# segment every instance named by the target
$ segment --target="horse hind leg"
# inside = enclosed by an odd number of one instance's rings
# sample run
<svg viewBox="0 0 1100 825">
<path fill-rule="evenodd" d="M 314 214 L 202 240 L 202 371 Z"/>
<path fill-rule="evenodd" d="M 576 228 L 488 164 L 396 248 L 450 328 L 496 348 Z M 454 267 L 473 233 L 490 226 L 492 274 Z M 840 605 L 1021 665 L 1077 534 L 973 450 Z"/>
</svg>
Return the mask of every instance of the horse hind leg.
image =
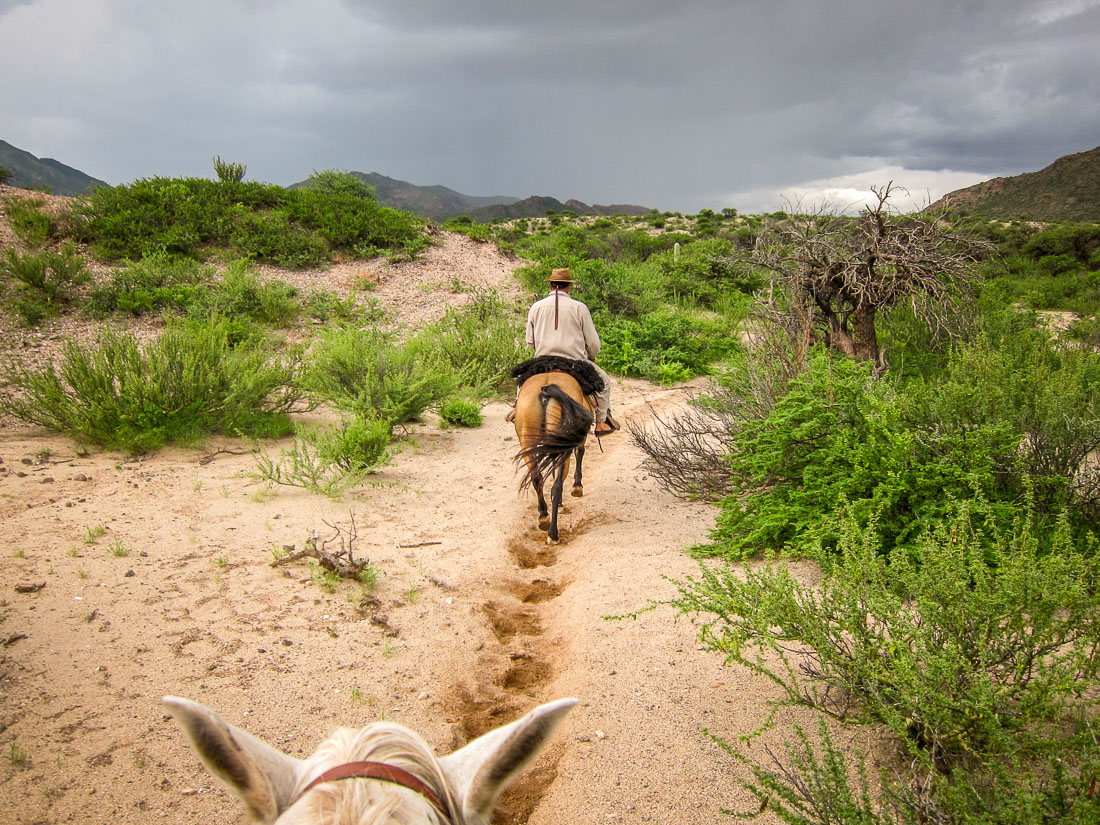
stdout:
<svg viewBox="0 0 1100 825">
<path fill-rule="evenodd" d="M 535 487 L 537 495 L 538 509 L 538 525 L 541 530 L 548 530 L 551 524 L 551 518 L 543 488 L 543 480 L 540 476 Z"/>
<path fill-rule="evenodd" d="M 574 497 L 583 497 L 582 470 L 582 463 L 585 450 L 583 445 L 575 449 L 576 457 L 576 466 L 571 494 Z"/>
<path fill-rule="evenodd" d="M 553 485 L 551 489 L 551 516 L 546 543 L 555 545 L 559 543 L 560 539 L 558 528 L 558 516 L 562 501 L 564 481 L 566 470 L 565 462 L 562 462 L 556 473 Z"/>
</svg>

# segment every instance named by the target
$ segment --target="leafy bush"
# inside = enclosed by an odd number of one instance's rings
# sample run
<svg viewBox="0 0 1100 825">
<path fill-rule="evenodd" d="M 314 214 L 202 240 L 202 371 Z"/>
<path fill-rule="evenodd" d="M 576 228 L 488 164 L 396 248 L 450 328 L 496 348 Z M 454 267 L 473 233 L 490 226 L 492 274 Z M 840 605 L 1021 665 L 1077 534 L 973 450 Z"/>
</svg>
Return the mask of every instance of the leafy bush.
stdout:
<svg viewBox="0 0 1100 825">
<path fill-rule="evenodd" d="M 734 245 L 727 240 L 711 239 L 688 244 L 679 256 L 667 252 L 656 259 L 656 263 L 665 280 L 671 299 L 692 306 L 715 307 L 724 296 L 735 292 L 750 295 L 763 286 L 763 280 L 756 271 L 734 260 L 732 256 Z"/>
<path fill-rule="evenodd" d="M 413 420 L 431 405 L 451 392 L 455 382 L 453 377 L 437 365 L 420 356 L 422 347 L 415 340 L 404 345 L 395 345 L 392 335 L 373 329 L 338 329 L 325 332 L 311 353 L 303 384 L 314 400 L 330 402 L 340 409 L 367 420 L 385 420 L 392 425 Z"/>
<path fill-rule="evenodd" d="M 679 583 L 680 596 L 673 602 L 684 612 L 708 617 L 700 635 L 708 647 L 783 687 L 787 703 L 807 704 L 835 718 L 874 721 L 888 728 L 913 773 L 895 798 L 942 811 L 944 822 L 996 821 L 1027 822 L 1035 809 L 1056 802 L 1075 815 L 1050 821 L 1083 822 L 1100 812 L 1100 802 L 1089 789 L 1100 761 L 1100 740 L 1092 729 L 1100 685 L 1100 566 L 1094 541 L 1077 543 L 1064 520 L 1053 532 L 1047 551 L 1030 512 L 1021 507 L 1010 529 L 975 517 L 978 512 L 964 505 L 951 508 L 944 520 L 919 536 L 912 549 L 880 545 L 877 531 L 846 519 L 835 552 L 819 546 L 811 555 L 825 574 L 820 585 L 801 585 L 782 564 L 770 562 L 761 568 L 702 568 L 702 577 Z M 913 809 L 906 821 L 923 821 Z M 810 781 L 821 769 L 811 768 Z"/>
<path fill-rule="evenodd" d="M 82 258 L 77 255 L 71 245 L 65 244 L 59 252 L 45 251 L 20 255 L 13 249 L 9 249 L 5 260 L 0 262 L 0 275 L 17 282 L 20 288 L 14 300 L 15 309 L 28 325 L 35 325 L 46 316 L 55 314 L 73 298 L 72 288 L 86 282 L 89 277 Z"/>
<path fill-rule="evenodd" d="M 200 318 L 215 315 L 227 318 L 248 319 L 259 323 L 280 327 L 289 327 L 297 321 L 301 311 L 297 289 L 279 280 L 263 280 L 247 261 L 237 261 L 228 266 L 220 282 L 204 285 L 195 292 L 187 310 L 192 318 Z"/>
<path fill-rule="evenodd" d="M 1080 350 L 1058 352 L 1036 335 L 957 349 L 944 376 L 935 382 L 916 382 L 903 391 L 871 378 L 868 369 L 847 359 L 817 351 L 810 359 L 808 373 L 794 379 L 763 419 L 741 421 L 728 440 L 733 494 L 725 499 L 717 522 L 713 552 L 735 555 L 835 538 L 840 519 L 852 514 L 865 526 L 874 522 L 886 543 L 904 545 L 942 518 L 950 500 L 979 500 L 987 518 L 1001 519 L 1029 490 L 1036 500 L 1037 518 L 1045 524 L 1066 507 L 1074 524 L 1084 529 L 1100 505 L 1100 472 L 1085 459 L 1100 443 L 1100 422 L 1094 413 L 1100 403 L 1100 357 Z"/>
<path fill-rule="evenodd" d="M 102 318 L 117 311 L 137 316 L 163 308 L 185 309 L 196 298 L 198 285 L 209 282 L 213 275 L 213 270 L 190 259 L 173 258 L 163 253 L 156 253 L 136 262 L 126 262 L 124 266 L 113 271 L 109 279 L 93 287 L 85 310 L 94 317 Z"/>
<path fill-rule="evenodd" d="M 482 422 L 481 410 L 477 404 L 464 399 L 448 399 L 439 406 L 439 413 L 442 421 L 450 425 L 466 427 L 479 427 Z"/>
<path fill-rule="evenodd" d="M 462 308 L 448 307 L 442 319 L 425 327 L 416 337 L 414 346 L 419 348 L 422 358 L 434 364 L 439 371 L 451 373 L 456 385 L 471 387 L 476 394 L 489 394 L 509 379 L 510 368 L 529 357 L 525 344 L 521 318 L 516 307 L 507 306 L 494 291 L 475 292 L 472 300 Z"/>
<path fill-rule="evenodd" d="M 1041 509 L 1048 514 L 1067 506 L 1077 519 L 1093 520 L 1100 516 L 1100 469 L 1089 457 L 1100 445 L 1100 354 L 1083 348 L 1059 346 L 1045 330 L 1024 327 L 1017 316 L 998 328 L 992 326 L 971 345 L 954 348 L 940 379 L 913 383 L 907 390 L 909 420 L 917 429 L 968 432 L 994 427 L 1011 434 L 1020 447 L 1011 454 L 998 457 L 1000 473 L 1028 479 Z"/>
<path fill-rule="evenodd" d="M 475 222 L 467 216 L 461 215 L 445 221 L 442 226 L 444 230 L 461 233 L 474 240 L 480 242 L 488 241 L 493 235 L 492 226 L 488 224 Z"/>
<path fill-rule="evenodd" d="M 219 156 L 215 156 L 213 160 L 214 169 L 218 180 L 224 183 L 239 183 L 243 180 L 246 170 L 246 164 L 225 161 Z"/>
<path fill-rule="evenodd" d="M 422 219 L 378 205 L 372 190 L 352 174 L 333 172 L 315 173 L 306 187 L 292 190 L 277 186 L 237 180 L 226 169 L 229 179 L 214 181 L 197 178 L 151 178 L 115 187 L 99 187 L 74 212 L 78 235 L 106 260 L 137 259 L 159 251 L 170 255 L 200 258 L 215 248 L 228 248 L 232 253 L 289 267 L 312 266 L 330 258 L 334 252 L 370 256 L 381 251 L 410 254 L 423 247 Z"/>
<path fill-rule="evenodd" d="M 141 345 L 134 337 L 106 330 L 92 346 L 70 341 L 63 346 L 59 366 L 52 363 L 38 372 L 18 365 L 10 368 L 6 377 L 12 395 L 2 400 L 1 409 L 19 419 L 54 429 L 77 439 L 110 448 L 140 452 L 154 449 L 167 442 L 194 444 L 210 433 L 264 437 L 280 436 L 290 431 L 288 414 L 300 396 L 296 387 L 300 360 L 294 352 L 279 357 L 258 341 L 230 344 L 228 323 L 172 323 L 157 339 Z"/>
<path fill-rule="evenodd" d="M 262 451 L 257 454 L 257 465 L 262 477 L 275 484 L 301 487 L 337 500 L 349 490 L 363 481 L 368 474 L 389 461 L 388 447 L 391 437 L 391 425 L 386 421 L 354 419 L 350 422 L 345 421 L 339 427 L 317 428 L 299 428 L 294 443 L 289 450 L 281 450 L 279 459 L 275 460 Z"/>
<path fill-rule="evenodd" d="M 662 312 L 654 312 L 638 320 L 602 317 L 596 322 L 600 333 L 602 346 L 598 361 L 608 371 L 616 374 L 648 378 L 673 383 L 707 372 L 714 353 L 708 350 L 708 342 L 700 332 L 699 326 L 683 316 Z"/>
<path fill-rule="evenodd" d="M 40 247 L 57 233 L 57 221 L 48 214 L 41 211 L 41 207 L 46 204 L 43 200 L 36 198 L 27 198 L 9 197 L 4 199 L 3 205 L 10 227 L 20 240 L 32 247 Z"/>
<path fill-rule="evenodd" d="M 342 297 L 334 292 L 319 290 L 310 293 L 306 302 L 306 310 L 309 316 L 321 322 L 326 322 L 331 320 L 348 321 L 356 319 L 371 319 L 378 320 L 380 312 L 372 306 L 368 310 L 360 307 L 354 294 L 348 294 Z"/>
</svg>

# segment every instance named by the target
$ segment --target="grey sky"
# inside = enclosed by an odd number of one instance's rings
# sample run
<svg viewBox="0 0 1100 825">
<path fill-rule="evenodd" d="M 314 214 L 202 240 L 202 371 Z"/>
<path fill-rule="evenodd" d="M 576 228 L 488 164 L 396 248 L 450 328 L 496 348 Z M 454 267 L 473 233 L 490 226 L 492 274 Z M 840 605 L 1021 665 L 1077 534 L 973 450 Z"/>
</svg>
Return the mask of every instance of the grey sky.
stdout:
<svg viewBox="0 0 1100 825">
<path fill-rule="evenodd" d="M 989 177 L 1039 169 L 1062 155 L 1100 146 L 1100 0 L 768 0 L 558 0 L 541 4 L 504 0 L 0 0 L 0 138 L 41 157 L 52 157 L 114 184 L 157 175 L 212 175 L 212 156 L 248 164 L 248 178 L 289 185 L 327 167 L 376 172 L 424 185 L 442 184 L 471 195 L 545 195 L 602 203 L 630 203 L 686 212 L 733 206 L 749 213 L 783 208 L 783 197 L 853 203 L 868 186 L 894 179 L 920 202 Z"/>
</svg>

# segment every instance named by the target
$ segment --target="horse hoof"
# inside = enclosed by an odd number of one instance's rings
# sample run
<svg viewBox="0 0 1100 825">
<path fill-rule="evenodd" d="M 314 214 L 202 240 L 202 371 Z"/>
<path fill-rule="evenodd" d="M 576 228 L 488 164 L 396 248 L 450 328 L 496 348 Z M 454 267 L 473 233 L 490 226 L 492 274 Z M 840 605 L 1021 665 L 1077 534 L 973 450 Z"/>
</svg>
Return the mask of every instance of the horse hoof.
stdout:
<svg viewBox="0 0 1100 825">
<path fill-rule="evenodd" d="M 550 517 L 548 516 L 544 518 L 540 517 L 538 523 L 539 529 L 546 531 L 549 529 L 550 523 Z"/>
<path fill-rule="evenodd" d="M 571 493 L 572 497 L 576 497 L 578 498 L 583 497 L 583 487 L 578 485 L 573 487 Z"/>
<path fill-rule="evenodd" d="M 548 536 L 547 535 L 546 544 L 552 546 L 556 546 L 560 544 L 560 538 L 554 539 Z"/>
</svg>

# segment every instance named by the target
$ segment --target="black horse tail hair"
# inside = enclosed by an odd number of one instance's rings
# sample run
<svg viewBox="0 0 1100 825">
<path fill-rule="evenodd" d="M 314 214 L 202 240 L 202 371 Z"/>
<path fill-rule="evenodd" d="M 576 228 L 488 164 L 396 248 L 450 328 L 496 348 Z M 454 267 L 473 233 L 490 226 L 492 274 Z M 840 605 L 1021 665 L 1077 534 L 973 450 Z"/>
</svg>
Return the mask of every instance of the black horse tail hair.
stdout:
<svg viewBox="0 0 1100 825">
<path fill-rule="evenodd" d="M 557 384 L 549 384 L 541 388 L 539 398 L 543 412 L 543 420 L 541 430 L 536 442 L 519 453 L 516 460 L 527 460 L 528 470 L 521 482 L 521 488 L 533 485 L 537 477 L 550 477 L 575 449 L 582 446 L 594 421 L 593 413 L 568 395 Z M 551 400 L 556 401 L 561 409 L 561 419 L 555 428 L 547 428 L 546 419 L 547 406 Z"/>
</svg>

